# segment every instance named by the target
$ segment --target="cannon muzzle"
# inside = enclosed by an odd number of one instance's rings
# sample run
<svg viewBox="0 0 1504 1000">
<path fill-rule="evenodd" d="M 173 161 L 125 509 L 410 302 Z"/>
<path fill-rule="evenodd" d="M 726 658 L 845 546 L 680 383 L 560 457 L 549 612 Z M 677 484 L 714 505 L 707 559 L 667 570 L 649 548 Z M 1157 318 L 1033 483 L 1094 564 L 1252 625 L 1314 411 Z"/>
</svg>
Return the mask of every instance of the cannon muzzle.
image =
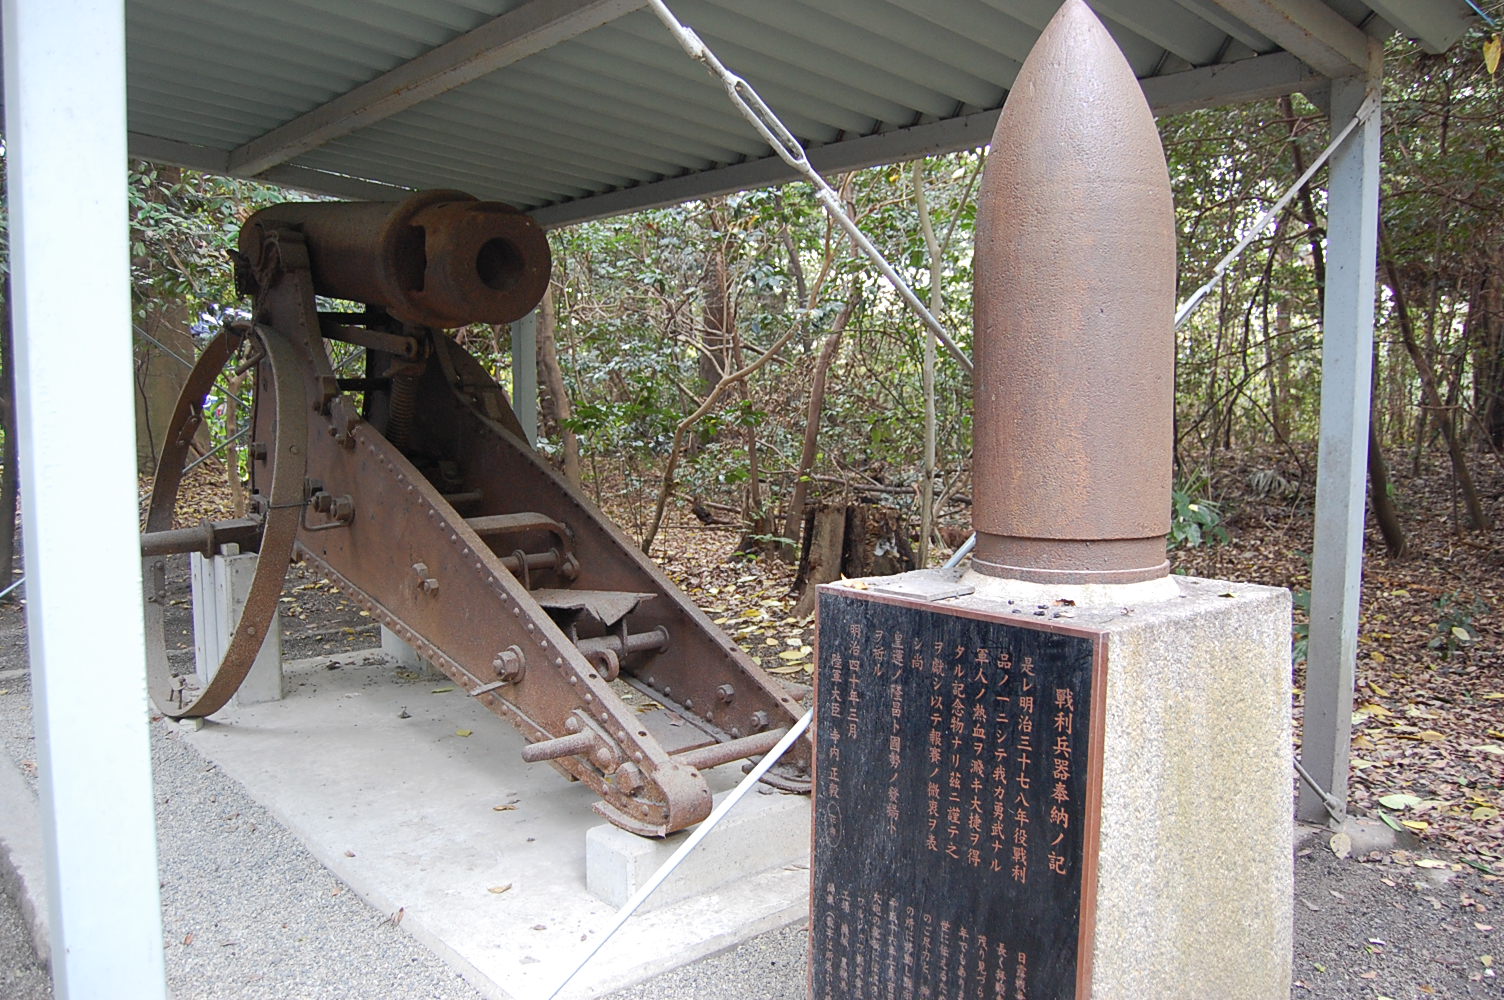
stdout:
<svg viewBox="0 0 1504 1000">
<path fill-rule="evenodd" d="M 381 307 L 403 322 L 446 329 L 477 322 L 504 323 L 519 319 L 534 308 L 546 290 L 552 264 L 546 237 L 535 221 L 510 206 L 496 202 L 483 202 L 459 191 L 438 190 L 419 193 L 401 202 L 283 203 L 254 213 L 241 228 L 239 246 L 253 283 L 264 272 L 268 233 L 287 228 L 303 235 L 316 293 Z"/>
</svg>

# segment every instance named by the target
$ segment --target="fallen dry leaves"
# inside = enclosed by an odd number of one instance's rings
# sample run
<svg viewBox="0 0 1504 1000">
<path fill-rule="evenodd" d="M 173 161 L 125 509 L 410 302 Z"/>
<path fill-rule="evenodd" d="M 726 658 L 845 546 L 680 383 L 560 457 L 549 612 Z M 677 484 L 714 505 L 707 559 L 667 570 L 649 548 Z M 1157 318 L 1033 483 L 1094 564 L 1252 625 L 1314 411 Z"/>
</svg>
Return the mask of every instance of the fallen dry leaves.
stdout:
<svg viewBox="0 0 1504 1000">
<path fill-rule="evenodd" d="M 1482 534 L 1460 531 L 1458 506 L 1447 467 L 1434 465 L 1414 476 L 1397 469 L 1395 493 L 1411 550 L 1406 559 L 1389 559 L 1372 523 L 1365 542 L 1367 556 L 1361 606 L 1353 728 L 1350 801 L 1354 809 L 1418 833 L 1423 843 L 1454 849 L 1484 870 L 1504 875 L 1504 641 L 1497 627 L 1504 609 L 1504 528 Z M 1177 568 L 1196 574 L 1286 586 L 1298 592 L 1309 588 L 1312 521 L 1309 490 L 1285 499 L 1257 499 L 1239 493 L 1249 476 L 1247 467 L 1224 478 L 1223 497 L 1233 538 L 1227 546 L 1178 554 Z M 1472 470 L 1497 522 L 1504 521 L 1504 466 L 1481 455 Z M 1296 668 L 1296 724 L 1299 732 L 1304 665 Z"/>
</svg>

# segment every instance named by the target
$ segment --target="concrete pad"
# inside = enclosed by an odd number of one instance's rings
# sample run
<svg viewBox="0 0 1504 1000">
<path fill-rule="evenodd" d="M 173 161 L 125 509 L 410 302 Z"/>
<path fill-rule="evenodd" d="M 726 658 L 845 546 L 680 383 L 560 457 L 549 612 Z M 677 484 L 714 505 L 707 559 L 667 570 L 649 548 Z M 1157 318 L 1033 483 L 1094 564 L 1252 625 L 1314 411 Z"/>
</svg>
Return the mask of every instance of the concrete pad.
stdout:
<svg viewBox="0 0 1504 1000">
<path fill-rule="evenodd" d="M 374 651 L 287 663 L 287 697 L 279 703 L 232 707 L 186 738 L 269 809 L 321 861 L 378 910 L 388 913 L 485 993 L 501 1000 L 540 1000 L 577 963 L 616 911 L 590 893 L 586 878 L 586 832 L 600 824 L 593 793 L 547 766 L 525 766 L 519 756 L 525 741 L 514 729 L 445 681 L 405 677 Z M 807 916 L 808 866 L 792 863 L 735 880 L 715 891 L 674 902 L 633 918 L 561 995 L 564 999 L 592 997 L 631 985 Z M 710 772 L 714 791 L 730 788 L 742 774 L 734 763 Z M 807 811 L 799 819 L 807 844 Z"/>
<path fill-rule="evenodd" d="M 747 796 L 677 868 L 672 878 L 653 894 L 639 912 L 657 909 L 694 896 L 716 892 L 751 873 L 789 866 L 807 866 L 810 853 L 811 797 L 784 793 L 765 787 Z M 605 822 L 588 830 L 586 841 L 587 886 L 594 895 L 614 908 L 624 906 L 689 837 L 689 830 L 661 839 L 642 838 Z M 717 806 L 729 792 L 714 796 Z"/>
<path fill-rule="evenodd" d="M 0 889 L 16 903 L 38 959 L 45 964 L 50 957 L 50 943 L 45 885 L 45 860 L 39 812 L 36 797 L 24 778 L 8 756 L 0 754 Z"/>
</svg>

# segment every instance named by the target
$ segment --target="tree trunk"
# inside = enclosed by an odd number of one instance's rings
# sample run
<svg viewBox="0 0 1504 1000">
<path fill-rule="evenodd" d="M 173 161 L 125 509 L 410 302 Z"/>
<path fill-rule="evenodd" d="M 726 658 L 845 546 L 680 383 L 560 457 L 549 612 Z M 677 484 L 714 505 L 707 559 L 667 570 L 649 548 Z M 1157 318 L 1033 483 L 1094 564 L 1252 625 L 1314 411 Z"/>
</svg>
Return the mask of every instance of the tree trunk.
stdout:
<svg viewBox="0 0 1504 1000">
<path fill-rule="evenodd" d="M 802 449 L 782 531 L 784 541 L 782 549 L 791 561 L 801 542 L 800 528 L 804 521 L 804 508 L 808 491 L 808 483 L 817 452 L 818 435 L 829 370 L 838 351 L 844 331 L 860 301 L 860 291 L 855 287 L 846 304 L 838 315 L 821 349 L 813 375 Z"/>
<path fill-rule="evenodd" d="M 1469 306 L 1467 323 L 1474 354 L 1474 406 L 1482 438 L 1495 450 L 1504 450 L 1504 296 L 1500 293 L 1504 284 L 1504 260 L 1496 260 L 1488 268 Z"/>
<path fill-rule="evenodd" d="M 796 587 L 802 588 L 801 596 L 794 609 L 794 616 L 801 617 L 814 613 L 817 588 L 820 584 L 836 581 L 841 575 L 847 525 L 846 506 L 838 504 L 819 504 L 807 515 L 804 536 L 806 540 Z"/>
<path fill-rule="evenodd" d="M 788 257 L 790 271 L 795 283 L 795 303 L 798 308 L 805 308 L 808 303 L 808 283 L 792 231 L 786 220 L 786 206 L 781 193 L 774 193 L 774 203 L 780 217 L 785 217 L 781 230 L 781 238 Z M 800 337 L 802 354 L 809 355 L 812 346 L 810 337 L 811 331 L 803 327 Z"/>
<path fill-rule="evenodd" d="M 849 578 L 892 575 L 916 569 L 915 553 L 910 542 L 908 524 L 896 508 L 872 504 L 859 504 L 847 507 L 846 542 L 842 560 L 842 573 Z"/>
<path fill-rule="evenodd" d="M 1386 248 L 1384 259 L 1384 268 L 1394 300 L 1394 309 L 1404 344 L 1417 370 L 1425 399 L 1434 412 L 1433 417 L 1446 443 L 1453 470 L 1467 510 L 1469 524 L 1474 530 L 1485 531 L 1490 527 L 1490 522 L 1473 482 L 1453 420 L 1444 403 L 1436 382 L 1434 370 L 1417 343 L 1397 267 Z"/>
<path fill-rule="evenodd" d="M 1369 428 L 1367 466 L 1372 507 L 1389 558 L 1403 559 L 1408 553 L 1407 540 L 1390 493 L 1390 480 L 1376 426 L 1371 418 Z"/>
<path fill-rule="evenodd" d="M 538 364 L 545 390 L 542 401 L 545 418 L 556 428 L 561 444 L 563 474 L 568 482 L 578 488 L 582 480 L 579 443 L 577 435 L 570 425 L 573 416 L 572 406 L 564 380 L 558 354 L 556 334 L 557 320 L 553 288 L 551 284 L 539 304 L 539 318 L 537 332 Z"/>
<path fill-rule="evenodd" d="M 703 389 L 707 391 L 716 385 L 730 369 L 730 332 L 732 324 L 730 296 L 728 286 L 728 270 L 724 248 L 718 242 L 710 252 L 702 284 L 704 303 L 702 342 L 703 347 L 699 362 L 699 374 Z"/>
<path fill-rule="evenodd" d="M 702 394 L 710 392 L 732 369 L 732 349 L 731 338 L 734 322 L 732 297 L 729 286 L 729 271 L 724 240 L 726 223 L 718 201 L 712 204 L 710 214 L 711 228 L 716 237 L 712 240 L 701 282 L 703 309 L 700 340 L 701 349 L 698 361 L 698 375 Z M 714 430 L 701 427 L 693 441 L 691 450 L 696 452 L 715 438 Z"/>
<path fill-rule="evenodd" d="M 744 418 L 742 429 L 747 456 L 747 481 L 743 492 L 742 515 L 744 531 L 735 551 L 748 554 L 772 552 L 778 545 L 772 540 L 773 516 L 768 510 L 761 490 L 757 422 Z M 745 360 L 739 331 L 732 329 L 732 360 L 738 369 L 745 367 Z M 744 417 L 751 411 L 752 399 L 747 381 L 743 379 L 738 388 L 744 411 Z"/>
<path fill-rule="evenodd" d="M 137 445 L 138 470 L 146 475 L 154 472 L 177 401 L 190 371 L 190 365 L 196 357 L 196 348 L 189 327 L 189 311 L 185 303 L 157 300 L 148 303 L 140 321 L 142 331 L 153 339 L 138 336 L 135 354 Z M 204 435 L 201 445 L 208 440 Z"/>
<path fill-rule="evenodd" d="M 1278 440 L 1288 446 L 1290 434 L 1287 410 L 1290 341 L 1292 337 L 1292 323 L 1288 299 L 1282 295 L 1275 303 L 1275 320 L 1276 336 L 1275 340 L 1266 339 L 1267 380 L 1269 385 L 1270 418 L 1272 427 Z"/>
<path fill-rule="evenodd" d="M 139 335 L 136 339 L 135 362 L 137 448 L 138 470 L 144 474 L 153 474 L 177 401 L 198 352 L 191 331 L 192 316 L 187 303 L 177 299 L 151 298 L 140 303 Z M 177 184 L 181 177 L 181 168 L 162 166 L 158 172 L 160 184 L 149 187 L 147 197 L 155 202 L 163 198 L 162 188 Z M 210 437 L 206 424 L 195 439 L 200 451 L 208 450 Z"/>
<path fill-rule="evenodd" d="M 928 564 L 930 540 L 934 527 L 934 480 L 937 461 L 937 424 L 935 390 L 936 339 L 933 331 L 927 330 L 924 345 L 922 376 L 922 389 L 924 408 L 924 445 L 923 468 L 920 486 L 920 526 L 918 560 L 921 567 Z M 912 181 L 917 212 L 929 261 L 929 309 L 937 318 L 943 310 L 942 251 L 935 233 L 925 194 L 923 176 L 924 160 L 915 160 L 912 169 Z"/>
<path fill-rule="evenodd" d="M 1375 341 L 1369 417 L 1367 464 L 1371 505 L 1390 558 L 1401 559 L 1407 554 L 1407 541 L 1391 495 L 1391 487 L 1387 464 L 1384 457 L 1375 412 L 1376 407 L 1378 374 L 1378 345 Z"/>
<path fill-rule="evenodd" d="M 909 524 L 897 509 L 877 504 L 837 504 L 823 503 L 815 506 L 805 517 L 805 543 L 794 589 L 802 594 L 794 609 L 795 616 L 805 616 L 814 610 L 818 586 L 838 579 L 893 575 L 915 569 L 917 564 L 909 535 Z"/>
<path fill-rule="evenodd" d="M 690 431 L 710 412 L 718 405 L 724 394 L 744 379 L 756 373 L 784 348 L 797 333 L 800 325 L 797 321 L 789 327 L 759 358 L 739 370 L 727 374 L 694 411 L 678 422 L 666 458 L 654 510 L 640 542 L 640 551 L 650 555 L 652 545 L 662 524 L 668 501 L 675 488 L 677 466 Z"/>
</svg>

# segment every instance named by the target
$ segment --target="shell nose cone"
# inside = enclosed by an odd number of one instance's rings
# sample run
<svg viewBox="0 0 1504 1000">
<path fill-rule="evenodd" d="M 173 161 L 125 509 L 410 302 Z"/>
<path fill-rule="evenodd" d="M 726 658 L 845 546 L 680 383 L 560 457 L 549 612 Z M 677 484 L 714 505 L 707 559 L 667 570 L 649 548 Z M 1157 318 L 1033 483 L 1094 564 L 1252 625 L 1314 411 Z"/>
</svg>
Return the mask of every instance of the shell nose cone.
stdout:
<svg viewBox="0 0 1504 1000">
<path fill-rule="evenodd" d="M 1153 116 L 1131 69 L 1107 30 L 1082 0 L 1067 0 L 1042 34 L 1016 80 L 996 129 L 981 189 L 977 229 L 975 305 L 976 356 L 975 485 L 976 569 L 997 575 L 1046 582 L 1133 582 L 1166 574 L 1164 538 L 1169 529 L 1174 363 L 1175 220 L 1168 173 Z"/>
</svg>

